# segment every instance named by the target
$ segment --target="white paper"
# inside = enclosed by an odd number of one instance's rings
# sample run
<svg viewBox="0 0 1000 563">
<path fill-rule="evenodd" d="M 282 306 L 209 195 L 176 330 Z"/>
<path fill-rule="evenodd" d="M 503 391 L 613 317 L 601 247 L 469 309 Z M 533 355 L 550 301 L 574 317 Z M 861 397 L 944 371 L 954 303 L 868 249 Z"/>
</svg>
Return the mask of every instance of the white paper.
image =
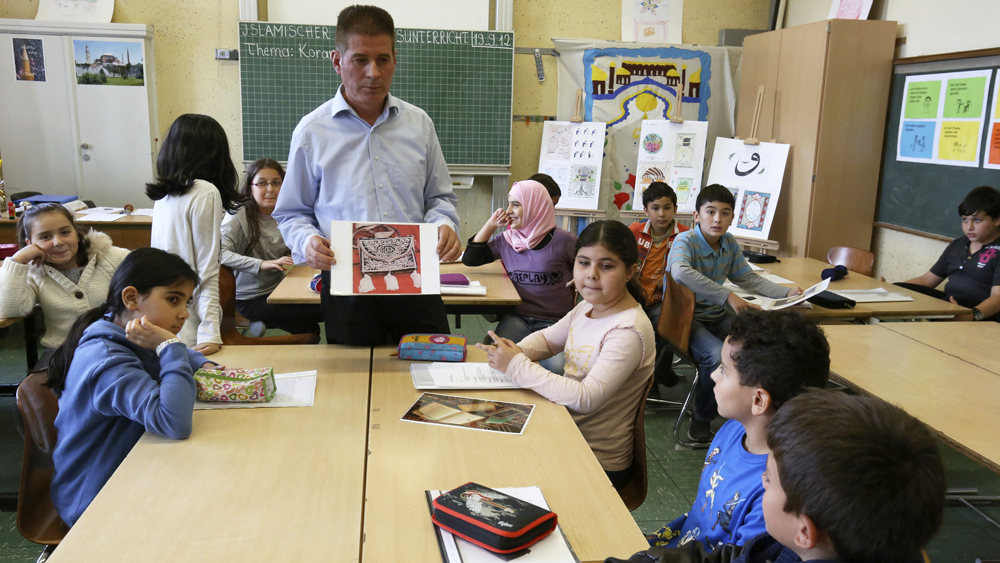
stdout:
<svg viewBox="0 0 1000 563">
<path fill-rule="evenodd" d="M 606 123 L 596 122 L 575 123 L 567 121 L 545 121 L 543 125 L 543 130 L 538 172 L 547 174 L 553 178 L 560 187 L 561 196 L 556 209 L 575 209 L 598 210 L 606 127 Z"/>
<path fill-rule="evenodd" d="M 736 236 L 753 239 L 767 240 L 779 198 L 790 145 L 778 143 L 761 143 L 757 145 L 747 145 L 742 141 L 729 138 L 717 137 L 707 184 L 720 184 L 733 191 L 736 203 L 733 221 L 728 231 Z"/>
<path fill-rule="evenodd" d="M 95 207 L 93 208 L 89 208 L 78 211 L 77 213 L 82 214 L 112 214 L 124 212 L 124 208 L 120 207 Z"/>
<path fill-rule="evenodd" d="M 127 216 L 119 213 L 89 213 L 80 220 L 91 222 L 114 222 Z"/>
<path fill-rule="evenodd" d="M 830 283 L 830 279 L 826 279 L 805 290 L 801 295 L 776 299 L 752 293 L 734 285 L 729 286 L 734 293 L 750 303 L 760 306 L 763 310 L 778 310 L 794 306 L 811 308 L 811 304 L 806 300 L 827 289 Z"/>
<path fill-rule="evenodd" d="M 338 262 L 330 268 L 330 294 L 335 295 L 440 295 L 440 266 L 437 250 L 438 235 L 436 225 L 421 223 L 389 223 L 332 221 L 330 231 L 331 248 Z M 361 238 L 390 240 L 407 237 L 413 237 L 417 268 L 404 271 L 363 273 L 360 264 L 360 242 Z M 379 258 L 392 258 L 389 254 L 380 254 Z"/>
<path fill-rule="evenodd" d="M 988 87 L 993 71 L 989 70 L 968 71 L 907 76 L 901 105 L 896 157 L 898 161 L 936 164 L 979 168 L 981 155 L 980 150 L 984 128 L 984 122 L 988 109 Z"/>
<path fill-rule="evenodd" d="M 102 23 L 111 23 L 114 7 L 114 0 L 40 0 L 35 18 L 37 20 Z"/>
<path fill-rule="evenodd" d="M 517 558 L 517 563 L 580 563 L 562 532 L 561 526 L 557 525 L 556 529 L 545 538 L 529 547 L 529 553 Z M 435 526 L 445 552 L 444 557 L 446 563 L 496 563 L 501 560 L 490 552 Z M 547 510 L 549 507 L 539 487 L 523 487 L 519 488 L 496 488 L 495 490 Z M 432 499 L 446 492 L 438 490 L 428 491 Z"/>
<path fill-rule="evenodd" d="M 140 209 L 135 209 L 131 215 L 138 216 L 146 216 L 153 217 L 153 209 L 149 208 L 144 208 Z"/>
<path fill-rule="evenodd" d="M 833 0 L 831 6 L 827 19 L 839 19 L 866 20 L 870 12 L 874 0 Z"/>
<path fill-rule="evenodd" d="M 485 296 L 487 293 L 487 288 L 477 281 L 470 281 L 469 285 L 457 285 L 441 284 L 441 295 L 470 295 Z"/>
<path fill-rule="evenodd" d="M 274 375 L 276 387 L 276 393 L 272 401 L 265 403 L 228 403 L 195 401 L 194 410 L 234 409 L 243 408 L 311 407 L 314 403 L 315 390 L 317 379 L 317 370 L 293 372 Z"/>
<path fill-rule="evenodd" d="M 775 274 L 767 273 L 760 273 L 759 276 L 768 281 L 778 284 L 792 284 L 796 282 L 782 277 Z"/>
<path fill-rule="evenodd" d="M 891 292 L 884 288 L 875 288 L 873 289 L 845 290 L 831 290 L 831 292 L 859 303 L 884 302 L 896 302 L 913 301 L 912 297 L 903 293 L 895 292 Z"/>
<path fill-rule="evenodd" d="M 665 43 L 682 44 L 682 26 L 683 0 L 622 0 L 622 18 L 621 23 L 622 41 L 654 43 Z"/>
<path fill-rule="evenodd" d="M 435 362 L 428 364 L 414 363 L 410 365 L 411 376 L 415 389 L 503 389 L 508 388 L 515 389 L 520 387 L 504 373 L 489 367 L 487 363 L 443 362 Z"/>
<path fill-rule="evenodd" d="M 635 189 L 633 193 L 632 210 L 643 210 L 642 194 L 651 182 L 658 181 L 667 183 L 677 194 L 677 212 L 693 212 L 697 194 L 701 191 L 709 122 L 686 120 L 682 123 L 675 123 L 668 120 L 647 119 L 642 121 L 641 132 L 638 141 L 638 158 Z M 662 102 L 672 106 L 676 102 L 669 99 Z M 667 112 L 674 113 L 675 108 L 670 107 Z"/>
</svg>

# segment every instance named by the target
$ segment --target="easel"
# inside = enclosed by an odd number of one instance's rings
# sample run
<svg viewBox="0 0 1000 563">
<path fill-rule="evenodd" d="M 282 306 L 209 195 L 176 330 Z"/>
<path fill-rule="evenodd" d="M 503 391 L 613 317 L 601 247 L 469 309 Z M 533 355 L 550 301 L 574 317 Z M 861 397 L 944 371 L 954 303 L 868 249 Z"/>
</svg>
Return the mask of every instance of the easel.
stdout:
<svg viewBox="0 0 1000 563">
<path fill-rule="evenodd" d="M 570 120 L 571 122 L 576 123 L 581 123 L 584 121 L 582 116 L 583 106 L 583 90 L 578 88 L 574 110 L 574 116 Z"/>
<path fill-rule="evenodd" d="M 684 123 L 681 110 L 683 102 L 683 94 L 684 86 L 682 83 L 681 86 L 676 93 L 675 111 L 670 119 L 670 122 L 680 124 Z"/>
<path fill-rule="evenodd" d="M 760 114 L 762 109 L 765 89 L 765 85 L 759 85 L 750 137 L 743 141 L 745 145 L 759 145 L 760 141 L 757 138 Z M 777 241 L 770 240 L 754 239 L 736 236 L 739 245 L 748 250 L 755 250 L 766 254 L 768 250 L 777 251 L 780 245 Z M 733 138 L 739 141 L 739 136 Z M 776 142 L 773 138 L 770 143 Z"/>
</svg>

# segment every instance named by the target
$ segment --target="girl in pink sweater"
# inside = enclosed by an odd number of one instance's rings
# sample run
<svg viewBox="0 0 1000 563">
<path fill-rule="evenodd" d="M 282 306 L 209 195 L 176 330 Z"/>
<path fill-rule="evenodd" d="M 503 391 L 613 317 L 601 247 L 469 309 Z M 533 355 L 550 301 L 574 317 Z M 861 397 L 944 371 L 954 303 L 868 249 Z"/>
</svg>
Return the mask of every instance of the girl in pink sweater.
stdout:
<svg viewBox="0 0 1000 563">
<path fill-rule="evenodd" d="M 476 345 L 487 352 L 491 366 L 508 374 L 516 383 L 568 408 L 583 435 L 616 488 L 626 484 L 632 472 L 632 436 L 636 409 L 644 398 L 653 370 L 655 355 L 654 330 L 641 306 L 643 294 L 637 278 L 637 248 L 634 237 L 626 226 L 616 221 L 597 221 L 586 228 L 577 239 L 574 267 L 574 285 L 584 300 L 554 325 L 532 334 L 517 344 L 490 332 L 496 346 Z M 565 351 L 565 376 L 553 374 L 535 362 Z"/>
</svg>

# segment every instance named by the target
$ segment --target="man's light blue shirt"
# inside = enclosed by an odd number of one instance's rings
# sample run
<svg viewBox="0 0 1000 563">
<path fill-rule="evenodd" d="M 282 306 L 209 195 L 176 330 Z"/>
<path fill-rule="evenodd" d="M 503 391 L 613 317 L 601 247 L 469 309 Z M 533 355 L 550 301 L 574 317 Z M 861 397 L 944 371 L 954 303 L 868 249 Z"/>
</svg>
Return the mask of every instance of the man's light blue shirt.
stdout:
<svg viewBox="0 0 1000 563">
<path fill-rule="evenodd" d="M 304 262 L 307 241 L 315 234 L 328 238 L 331 220 L 410 223 L 430 223 L 449 226 L 458 233 L 457 197 L 452 190 L 450 177 L 433 123 L 424 111 L 389 94 L 384 109 L 372 127 L 357 115 L 339 89 L 337 95 L 303 118 L 293 132 L 286 174 L 273 214 L 286 244 L 291 249 L 296 263 Z"/>
</svg>

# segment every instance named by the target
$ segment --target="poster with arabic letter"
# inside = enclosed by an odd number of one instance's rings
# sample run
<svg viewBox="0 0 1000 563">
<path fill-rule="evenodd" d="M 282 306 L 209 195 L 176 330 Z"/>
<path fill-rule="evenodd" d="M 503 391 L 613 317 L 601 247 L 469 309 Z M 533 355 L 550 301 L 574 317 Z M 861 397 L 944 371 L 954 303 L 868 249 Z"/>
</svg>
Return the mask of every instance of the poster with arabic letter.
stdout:
<svg viewBox="0 0 1000 563">
<path fill-rule="evenodd" d="M 601 171 L 604 154 L 606 124 L 602 122 L 589 122 L 577 123 L 566 121 L 545 121 L 543 125 L 543 134 L 538 172 L 547 174 L 553 178 L 560 188 L 561 196 L 556 209 L 572 209 L 597 210 L 599 205 Z"/>
<path fill-rule="evenodd" d="M 980 149 L 984 127 L 984 119 L 989 109 L 987 105 L 987 91 L 993 70 L 969 71 L 906 76 L 897 147 L 897 161 L 972 167 L 978 167 L 980 163 Z"/>
<path fill-rule="evenodd" d="M 440 294 L 440 271 L 437 250 L 437 226 L 432 224 L 396 223 L 373 223 L 342 221 L 332 221 L 330 232 L 330 245 L 338 262 L 330 268 L 330 291 L 332 295 L 387 295 Z"/>
<path fill-rule="evenodd" d="M 989 114 L 988 141 L 986 150 L 987 154 L 984 164 L 984 168 L 996 169 L 1000 169 L 1000 99 L 1000 80 L 994 85 L 994 89 L 992 99 L 992 105 Z"/>
<path fill-rule="evenodd" d="M 682 123 L 675 123 L 668 120 L 642 120 L 640 135 L 635 189 L 633 193 L 632 210 L 643 210 L 642 192 L 654 181 L 666 182 L 677 193 L 677 211 L 682 212 L 690 212 L 694 210 L 694 203 L 702 184 L 706 142 L 708 134 L 708 122 L 687 120 Z"/>
<path fill-rule="evenodd" d="M 707 184 L 720 184 L 732 191 L 736 202 L 732 223 L 728 232 L 740 237 L 767 240 L 780 194 L 789 150 L 789 144 L 771 143 L 761 143 L 757 145 L 746 145 L 743 141 L 719 137 L 716 142 Z"/>
</svg>

